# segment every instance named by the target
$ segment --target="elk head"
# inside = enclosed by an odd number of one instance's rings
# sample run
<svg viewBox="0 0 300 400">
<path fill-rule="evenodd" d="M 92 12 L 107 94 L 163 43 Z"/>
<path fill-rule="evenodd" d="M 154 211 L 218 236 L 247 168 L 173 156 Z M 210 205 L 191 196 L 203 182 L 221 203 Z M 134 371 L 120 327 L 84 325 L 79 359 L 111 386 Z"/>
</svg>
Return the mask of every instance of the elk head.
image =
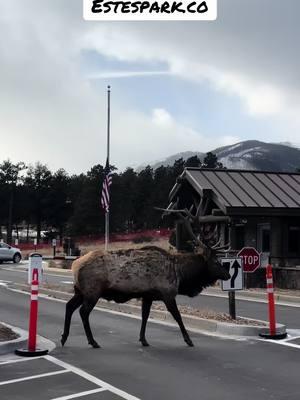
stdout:
<svg viewBox="0 0 300 400">
<path fill-rule="evenodd" d="M 195 215 L 191 213 L 192 206 L 190 210 L 186 209 L 179 210 L 173 209 L 159 209 L 166 214 L 175 214 L 183 224 L 193 243 L 194 252 L 200 255 L 205 259 L 207 268 L 206 270 L 208 275 L 214 280 L 226 280 L 230 279 L 230 275 L 226 268 L 224 268 L 218 258 L 230 250 L 230 244 L 228 243 L 220 246 L 221 241 L 220 234 L 217 223 L 229 222 L 229 217 L 225 216 L 216 216 L 212 215 L 204 216 L 199 215 L 200 204 Z M 211 224 L 216 225 L 212 231 L 205 231 L 205 224 Z M 196 234 L 193 229 L 192 222 L 198 228 Z"/>
</svg>

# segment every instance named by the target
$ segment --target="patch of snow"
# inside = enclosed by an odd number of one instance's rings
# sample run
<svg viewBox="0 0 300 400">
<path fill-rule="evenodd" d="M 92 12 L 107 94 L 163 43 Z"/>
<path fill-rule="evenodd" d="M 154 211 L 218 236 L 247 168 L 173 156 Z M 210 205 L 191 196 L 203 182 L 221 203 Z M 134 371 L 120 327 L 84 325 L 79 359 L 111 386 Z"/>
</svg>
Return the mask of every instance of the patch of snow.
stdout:
<svg viewBox="0 0 300 400">
<path fill-rule="evenodd" d="M 239 144 L 236 144 L 232 146 L 228 147 L 220 152 L 218 152 L 218 156 L 219 156 L 223 153 L 226 152 L 226 153 L 230 152 L 235 149 L 242 146 L 242 143 L 237 143 Z"/>
<path fill-rule="evenodd" d="M 267 152 L 267 150 L 259 146 L 258 147 L 254 147 L 249 149 L 246 149 L 232 155 L 232 157 L 242 157 L 246 154 L 255 154 L 259 152 L 262 154 Z"/>
<path fill-rule="evenodd" d="M 219 160 L 226 168 L 231 169 L 246 169 L 255 170 L 252 163 L 242 158 L 234 157 L 228 156 L 230 157 L 224 157 Z"/>
</svg>

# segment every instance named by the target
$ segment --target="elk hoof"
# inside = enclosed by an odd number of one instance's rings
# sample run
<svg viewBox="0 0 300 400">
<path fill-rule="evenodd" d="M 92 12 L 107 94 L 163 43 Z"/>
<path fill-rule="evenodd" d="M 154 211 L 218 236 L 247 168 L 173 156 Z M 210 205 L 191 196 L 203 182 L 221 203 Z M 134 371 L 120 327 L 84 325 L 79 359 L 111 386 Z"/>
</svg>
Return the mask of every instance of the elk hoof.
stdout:
<svg viewBox="0 0 300 400">
<path fill-rule="evenodd" d="M 146 339 L 140 339 L 140 341 L 143 347 L 149 347 L 149 344 Z"/>
<path fill-rule="evenodd" d="M 67 340 L 67 335 L 62 334 L 61 341 L 61 345 L 64 346 L 64 345 Z"/>
<path fill-rule="evenodd" d="M 100 348 L 100 345 L 95 341 L 89 342 L 89 344 L 94 348 Z"/>
<path fill-rule="evenodd" d="M 186 342 L 188 346 L 193 347 L 194 347 L 194 345 L 191 339 L 190 338 L 186 338 L 188 339 L 185 339 L 185 343 Z"/>
</svg>

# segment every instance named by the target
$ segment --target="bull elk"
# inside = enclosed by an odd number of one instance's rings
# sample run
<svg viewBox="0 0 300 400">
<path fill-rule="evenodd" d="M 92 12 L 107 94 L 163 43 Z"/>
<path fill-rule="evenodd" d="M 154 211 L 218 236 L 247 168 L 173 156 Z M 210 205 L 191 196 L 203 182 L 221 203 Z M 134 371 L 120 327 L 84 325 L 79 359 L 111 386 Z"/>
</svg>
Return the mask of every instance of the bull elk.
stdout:
<svg viewBox="0 0 300 400">
<path fill-rule="evenodd" d="M 94 348 L 100 347 L 93 337 L 89 322 L 89 315 L 100 298 L 119 303 L 124 303 L 134 298 L 142 299 L 142 321 L 139 339 L 143 346 L 149 346 L 145 336 L 146 326 L 153 301 L 163 301 L 166 307 L 180 327 L 184 340 L 190 346 L 194 346 L 186 330 L 176 303 L 177 294 L 193 297 L 197 295 L 206 287 L 214 284 L 218 279 L 227 280 L 231 277 L 228 272 L 218 261 L 217 253 L 221 248 L 217 242 L 215 246 L 210 247 L 206 245 L 191 231 L 188 213 L 184 220 L 196 245 L 194 253 L 172 253 L 155 246 L 146 246 L 140 249 L 123 250 L 105 253 L 99 250 L 93 251 L 74 261 L 72 267 L 74 278 L 74 286 L 75 294 L 66 305 L 64 328 L 60 344 L 64 345 L 69 335 L 72 313 L 80 306 L 80 314 L 88 342 Z M 182 217 L 182 213 L 178 214 Z"/>
</svg>

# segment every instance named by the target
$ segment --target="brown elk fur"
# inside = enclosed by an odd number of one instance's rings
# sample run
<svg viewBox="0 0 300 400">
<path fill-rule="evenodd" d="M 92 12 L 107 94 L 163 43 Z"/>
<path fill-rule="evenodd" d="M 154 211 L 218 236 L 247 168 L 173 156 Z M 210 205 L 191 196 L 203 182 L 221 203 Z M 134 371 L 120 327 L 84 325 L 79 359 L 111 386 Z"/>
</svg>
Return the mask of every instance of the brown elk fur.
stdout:
<svg viewBox="0 0 300 400">
<path fill-rule="evenodd" d="M 198 295 L 205 287 L 214 283 L 218 279 L 229 279 L 229 274 L 218 262 L 214 253 L 207 256 L 202 254 L 180 253 L 172 254 L 158 247 L 148 246 L 140 249 L 123 250 L 106 253 L 95 251 L 89 253 L 75 261 L 72 266 L 74 277 L 75 296 L 66 304 L 65 328 L 62 337 L 62 345 L 67 341 L 72 314 L 81 304 L 80 313 L 89 343 L 94 347 L 99 347 L 91 332 L 88 317 L 100 297 L 109 301 L 113 300 L 118 303 L 122 303 L 134 298 L 142 298 L 142 326 L 140 334 L 140 340 L 146 347 L 148 344 L 145 338 L 145 329 L 152 302 L 158 300 L 164 301 L 168 309 L 180 326 L 184 339 L 189 346 L 193 345 L 186 331 L 176 304 L 175 298 L 177 294 L 187 295 L 192 297 Z"/>
</svg>

